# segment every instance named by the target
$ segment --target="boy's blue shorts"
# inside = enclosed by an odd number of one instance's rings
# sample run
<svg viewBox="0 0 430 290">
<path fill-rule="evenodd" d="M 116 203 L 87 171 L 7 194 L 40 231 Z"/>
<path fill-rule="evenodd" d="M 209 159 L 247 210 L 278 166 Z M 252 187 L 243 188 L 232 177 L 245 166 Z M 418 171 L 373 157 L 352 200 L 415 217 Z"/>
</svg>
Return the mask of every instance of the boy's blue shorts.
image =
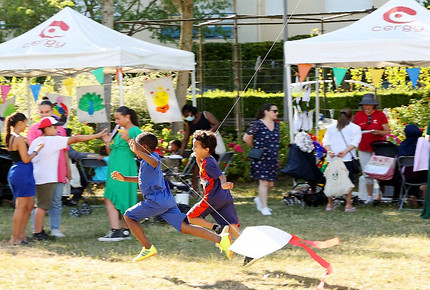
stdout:
<svg viewBox="0 0 430 290">
<path fill-rule="evenodd" d="M 184 219 L 187 224 L 186 214 L 182 213 L 177 206 L 174 198 L 170 192 L 157 192 L 159 193 L 150 194 L 145 196 L 145 200 L 139 203 L 128 209 L 125 213 L 127 217 L 133 220 L 138 221 L 145 218 L 150 218 L 150 217 L 159 215 L 167 222 L 171 225 L 179 232 L 181 232 L 181 225 Z"/>
</svg>

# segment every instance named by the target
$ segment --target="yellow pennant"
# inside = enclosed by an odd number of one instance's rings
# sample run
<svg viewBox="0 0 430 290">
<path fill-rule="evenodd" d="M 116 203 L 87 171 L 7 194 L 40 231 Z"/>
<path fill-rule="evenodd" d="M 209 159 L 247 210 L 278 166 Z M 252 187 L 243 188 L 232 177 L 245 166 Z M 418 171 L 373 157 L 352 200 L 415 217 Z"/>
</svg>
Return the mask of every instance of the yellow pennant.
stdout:
<svg viewBox="0 0 430 290">
<path fill-rule="evenodd" d="M 369 69 L 369 72 L 373 83 L 375 87 L 379 87 L 380 86 L 380 82 L 382 78 L 384 71 L 384 69 Z"/>
<path fill-rule="evenodd" d="M 68 78 L 63 80 L 62 81 L 62 82 L 66 89 L 69 95 L 72 95 L 72 91 L 74 83 L 74 78 Z"/>
</svg>

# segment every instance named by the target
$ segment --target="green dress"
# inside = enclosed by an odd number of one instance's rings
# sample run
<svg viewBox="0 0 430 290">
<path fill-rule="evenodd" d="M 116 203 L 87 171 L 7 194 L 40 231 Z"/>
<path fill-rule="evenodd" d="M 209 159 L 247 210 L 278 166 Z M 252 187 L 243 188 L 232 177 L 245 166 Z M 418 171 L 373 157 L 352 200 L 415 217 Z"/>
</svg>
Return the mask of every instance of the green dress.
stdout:
<svg viewBox="0 0 430 290">
<path fill-rule="evenodd" d="M 116 134 L 110 147 L 110 152 L 108 166 L 108 174 L 106 182 L 104 197 L 110 200 L 119 211 L 123 214 L 129 208 L 137 203 L 137 183 L 131 182 L 123 182 L 111 179 L 111 172 L 116 171 L 120 172 L 125 176 L 137 176 L 137 171 L 138 169 L 137 164 L 134 158 L 134 153 L 130 150 L 127 142 L 119 136 L 121 134 Z M 141 130 L 136 126 L 129 129 L 129 134 L 130 138 L 134 138 L 141 133 Z"/>
<path fill-rule="evenodd" d="M 427 183 L 426 196 L 424 204 L 423 213 L 422 211 L 421 217 L 425 219 L 430 219 L 430 183 L 430 157 L 429 160 L 429 167 L 427 179 Z M 427 135 L 430 135 L 430 122 L 429 122 L 427 130 Z"/>
</svg>

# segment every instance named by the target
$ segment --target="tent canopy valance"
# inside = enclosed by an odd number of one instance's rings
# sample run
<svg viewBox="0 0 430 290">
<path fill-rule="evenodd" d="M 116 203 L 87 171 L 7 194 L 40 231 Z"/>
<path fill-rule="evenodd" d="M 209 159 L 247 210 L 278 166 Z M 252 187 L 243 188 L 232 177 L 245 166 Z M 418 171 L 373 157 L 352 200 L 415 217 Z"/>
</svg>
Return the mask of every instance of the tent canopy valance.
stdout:
<svg viewBox="0 0 430 290">
<path fill-rule="evenodd" d="M 91 71 L 97 68 L 103 67 L 105 73 L 115 74 L 116 68 L 122 68 L 124 72 L 171 71 L 193 71 L 195 66 L 194 53 L 150 43 L 130 37 L 113 30 L 90 19 L 67 7 L 41 24 L 27 32 L 11 40 L 0 44 L 0 76 L 23 76 L 70 75 Z"/>
</svg>

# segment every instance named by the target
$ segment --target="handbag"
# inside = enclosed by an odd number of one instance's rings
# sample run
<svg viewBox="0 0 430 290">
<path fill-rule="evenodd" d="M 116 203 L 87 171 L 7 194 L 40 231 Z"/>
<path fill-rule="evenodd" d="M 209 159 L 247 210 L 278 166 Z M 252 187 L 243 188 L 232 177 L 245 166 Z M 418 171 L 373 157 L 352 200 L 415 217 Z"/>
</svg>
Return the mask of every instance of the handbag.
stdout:
<svg viewBox="0 0 430 290">
<path fill-rule="evenodd" d="M 341 158 L 337 158 L 336 160 L 330 162 L 327 167 L 324 173 L 326 179 L 326 183 L 324 189 L 325 195 L 328 197 L 336 197 L 344 195 L 349 193 L 354 187 L 354 185 L 349 178 L 348 174 L 349 172 Z"/>
<path fill-rule="evenodd" d="M 248 157 L 255 160 L 261 160 L 261 158 L 263 154 L 264 150 L 262 149 L 257 148 L 253 147 L 252 147 L 247 156 Z"/>
<path fill-rule="evenodd" d="M 353 173 L 356 174 L 360 173 L 362 170 L 360 162 L 355 158 L 351 152 L 349 152 L 351 155 L 352 159 Z M 348 145 L 344 137 L 342 132 L 340 131 L 342 137 L 347 147 L 348 147 Z"/>
<path fill-rule="evenodd" d="M 371 158 L 364 168 L 363 172 L 371 178 L 379 180 L 392 180 L 395 170 L 396 158 L 395 158 L 373 154 Z"/>
</svg>

